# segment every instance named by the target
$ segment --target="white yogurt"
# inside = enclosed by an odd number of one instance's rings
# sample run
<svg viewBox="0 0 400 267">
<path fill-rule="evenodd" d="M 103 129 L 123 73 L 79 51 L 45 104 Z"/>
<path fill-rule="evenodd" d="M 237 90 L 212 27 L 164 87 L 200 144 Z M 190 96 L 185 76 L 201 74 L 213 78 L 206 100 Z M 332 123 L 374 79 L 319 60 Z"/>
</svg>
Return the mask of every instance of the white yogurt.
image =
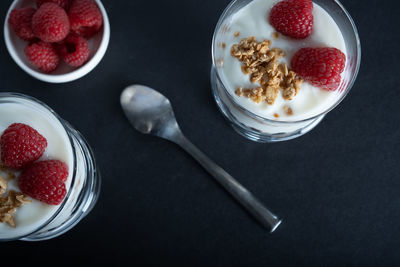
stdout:
<svg viewBox="0 0 400 267">
<path fill-rule="evenodd" d="M 23 123 L 29 125 L 36 130 L 47 139 L 48 145 L 43 156 L 40 160 L 53 159 L 60 160 L 66 163 L 69 168 L 69 176 L 66 183 L 67 191 L 70 187 L 73 173 L 74 159 L 71 143 L 65 130 L 57 118 L 44 108 L 39 106 L 42 109 L 33 108 L 29 106 L 18 103 L 0 103 L 0 135 L 11 123 Z M 30 198 L 33 202 L 22 205 L 14 214 L 16 228 L 12 228 L 8 224 L 0 223 L 0 239 L 9 239 L 26 235 L 38 229 L 51 218 L 60 207 L 60 205 L 54 206 Z M 8 182 L 8 190 L 14 190 L 20 192 L 18 185 L 18 177 Z"/>
<path fill-rule="evenodd" d="M 334 47 L 346 54 L 345 41 L 338 26 L 329 14 L 322 8 L 314 3 L 313 15 L 314 17 L 314 24 L 312 34 L 304 40 L 299 40 L 286 37 L 280 34 L 278 40 L 271 37 L 276 30 L 272 27 L 268 21 L 270 10 L 279 0 L 254 0 L 234 14 L 228 23 L 229 32 L 223 36 L 226 47 L 223 52 L 223 66 L 220 70 L 221 78 L 228 91 L 238 104 L 249 111 L 261 117 L 273 120 L 292 121 L 303 120 L 320 114 L 328 109 L 340 98 L 340 93 L 327 91 L 314 86 L 307 82 L 303 83 L 297 95 L 290 101 L 284 100 L 280 92 L 274 104 L 270 105 L 266 103 L 255 103 L 250 99 L 243 97 L 238 97 L 234 92 L 238 87 L 249 88 L 253 88 L 260 85 L 250 82 L 249 75 L 244 74 L 241 69 L 241 63 L 235 58 L 230 55 L 230 49 L 233 44 L 239 43 L 241 39 L 253 36 L 259 41 L 266 39 L 271 40 L 271 48 L 277 47 L 283 49 L 287 55 L 280 61 L 287 63 L 290 67 L 290 62 L 293 55 L 302 47 L 319 47 L 323 46 Z M 287 115 L 284 111 L 283 106 L 289 106 L 293 111 L 293 115 Z M 235 32 L 241 32 L 238 37 L 233 36 Z M 274 117 L 275 112 L 279 115 L 278 119 Z"/>
</svg>

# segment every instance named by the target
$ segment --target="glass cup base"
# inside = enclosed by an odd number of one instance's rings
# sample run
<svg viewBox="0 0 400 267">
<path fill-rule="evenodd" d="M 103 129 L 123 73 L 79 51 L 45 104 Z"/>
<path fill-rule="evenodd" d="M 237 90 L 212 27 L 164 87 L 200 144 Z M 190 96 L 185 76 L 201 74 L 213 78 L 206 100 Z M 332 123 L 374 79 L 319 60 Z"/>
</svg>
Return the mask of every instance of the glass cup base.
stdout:
<svg viewBox="0 0 400 267">
<path fill-rule="evenodd" d="M 250 140 L 253 141 L 261 143 L 269 143 L 285 141 L 291 140 L 301 136 L 309 132 L 310 131 L 320 123 L 324 116 L 323 114 L 322 116 L 318 117 L 313 123 L 304 128 L 303 128 L 291 133 L 273 134 L 268 134 L 255 131 L 252 131 L 245 128 L 243 128 L 236 124 L 232 123 L 230 123 L 234 130 L 241 135 Z"/>
</svg>

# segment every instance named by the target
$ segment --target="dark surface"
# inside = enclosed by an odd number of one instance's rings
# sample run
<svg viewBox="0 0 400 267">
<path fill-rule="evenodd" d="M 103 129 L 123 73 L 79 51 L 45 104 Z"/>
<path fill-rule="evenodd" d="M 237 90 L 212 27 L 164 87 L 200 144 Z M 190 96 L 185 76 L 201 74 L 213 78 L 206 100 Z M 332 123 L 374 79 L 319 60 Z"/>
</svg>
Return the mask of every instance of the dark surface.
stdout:
<svg viewBox="0 0 400 267">
<path fill-rule="evenodd" d="M 400 5 L 396 0 L 373 1 L 347 0 L 342 1 L 356 22 L 362 43 L 363 57 L 358 79 L 348 97 L 311 132 L 295 140 L 273 144 L 260 144 L 249 141 L 238 135 L 226 122 L 218 111 L 210 93 L 209 78 L 211 37 L 216 23 L 228 0 L 123 1 L 103 0 L 109 15 L 112 32 L 108 51 L 98 67 L 80 80 L 60 85 L 43 83 L 28 76 L 12 61 L 2 41 L 0 53 L 1 91 L 23 92 L 44 101 L 82 133 L 94 149 L 103 177 L 101 196 L 94 210 L 72 230 L 54 240 L 34 243 L 18 241 L 0 244 L 1 255 L 18 255 L 18 261 L 38 259 L 50 254 L 57 255 L 67 263 L 79 256 L 81 262 L 102 263 L 133 263 L 187 265 L 268 265 L 311 264 L 329 265 L 344 264 L 400 264 L 400 153 L 399 102 L 400 98 L 398 12 Z M 203 169 L 178 147 L 166 141 L 137 133 L 130 127 L 119 106 L 119 96 L 124 87 L 134 83 L 142 83 L 157 89 L 170 99 L 182 129 L 193 142 L 285 220 L 272 236 L 258 226 Z M 11 1 L 0 1 L 0 12 L 3 19 Z"/>
</svg>

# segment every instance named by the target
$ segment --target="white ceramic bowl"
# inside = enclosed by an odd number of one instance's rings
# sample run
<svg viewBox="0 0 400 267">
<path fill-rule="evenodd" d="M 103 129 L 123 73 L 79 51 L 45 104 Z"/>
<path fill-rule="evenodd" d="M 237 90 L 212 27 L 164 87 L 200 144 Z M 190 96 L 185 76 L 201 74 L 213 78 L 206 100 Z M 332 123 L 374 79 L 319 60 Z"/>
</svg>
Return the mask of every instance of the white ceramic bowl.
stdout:
<svg viewBox="0 0 400 267">
<path fill-rule="evenodd" d="M 24 52 L 24 49 L 28 42 L 20 39 L 9 26 L 8 20 L 11 10 L 20 8 L 32 6 L 36 8 L 34 0 L 14 0 L 7 13 L 4 25 L 4 35 L 6 46 L 11 56 L 17 64 L 20 67 L 27 73 L 35 78 L 36 78 L 45 82 L 56 83 L 62 83 L 72 81 L 81 78 L 97 66 L 103 57 L 108 47 L 110 36 L 110 26 L 107 14 L 100 0 L 95 0 L 98 5 L 103 17 L 103 28 L 96 34 L 88 39 L 89 46 L 91 51 L 89 61 L 79 68 L 72 68 L 62 61 L 55 71 L 48 74 L 44 73 L 39 70 L 29 62 Z"/>
</svg>

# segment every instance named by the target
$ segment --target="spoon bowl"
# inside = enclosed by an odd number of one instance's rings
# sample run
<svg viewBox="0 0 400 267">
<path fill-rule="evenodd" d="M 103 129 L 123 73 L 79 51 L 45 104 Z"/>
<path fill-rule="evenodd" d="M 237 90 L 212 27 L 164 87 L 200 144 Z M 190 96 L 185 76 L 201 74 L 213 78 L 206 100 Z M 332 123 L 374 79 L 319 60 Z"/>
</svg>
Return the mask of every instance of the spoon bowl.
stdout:
<svg viewBox="0 0 400 267">
<path fill-rule="evenodd" d="M 121 95 L 121 105 L 128 119 L 136 130 L 145 134 L 150 134 L 169 139 L 179 128 L 174 115 L 172 107 L 169 100 L 164 96 L 158 92 L 146 86 L 140 85 L 133 85 L 126 88 Z"/>
</svg>

